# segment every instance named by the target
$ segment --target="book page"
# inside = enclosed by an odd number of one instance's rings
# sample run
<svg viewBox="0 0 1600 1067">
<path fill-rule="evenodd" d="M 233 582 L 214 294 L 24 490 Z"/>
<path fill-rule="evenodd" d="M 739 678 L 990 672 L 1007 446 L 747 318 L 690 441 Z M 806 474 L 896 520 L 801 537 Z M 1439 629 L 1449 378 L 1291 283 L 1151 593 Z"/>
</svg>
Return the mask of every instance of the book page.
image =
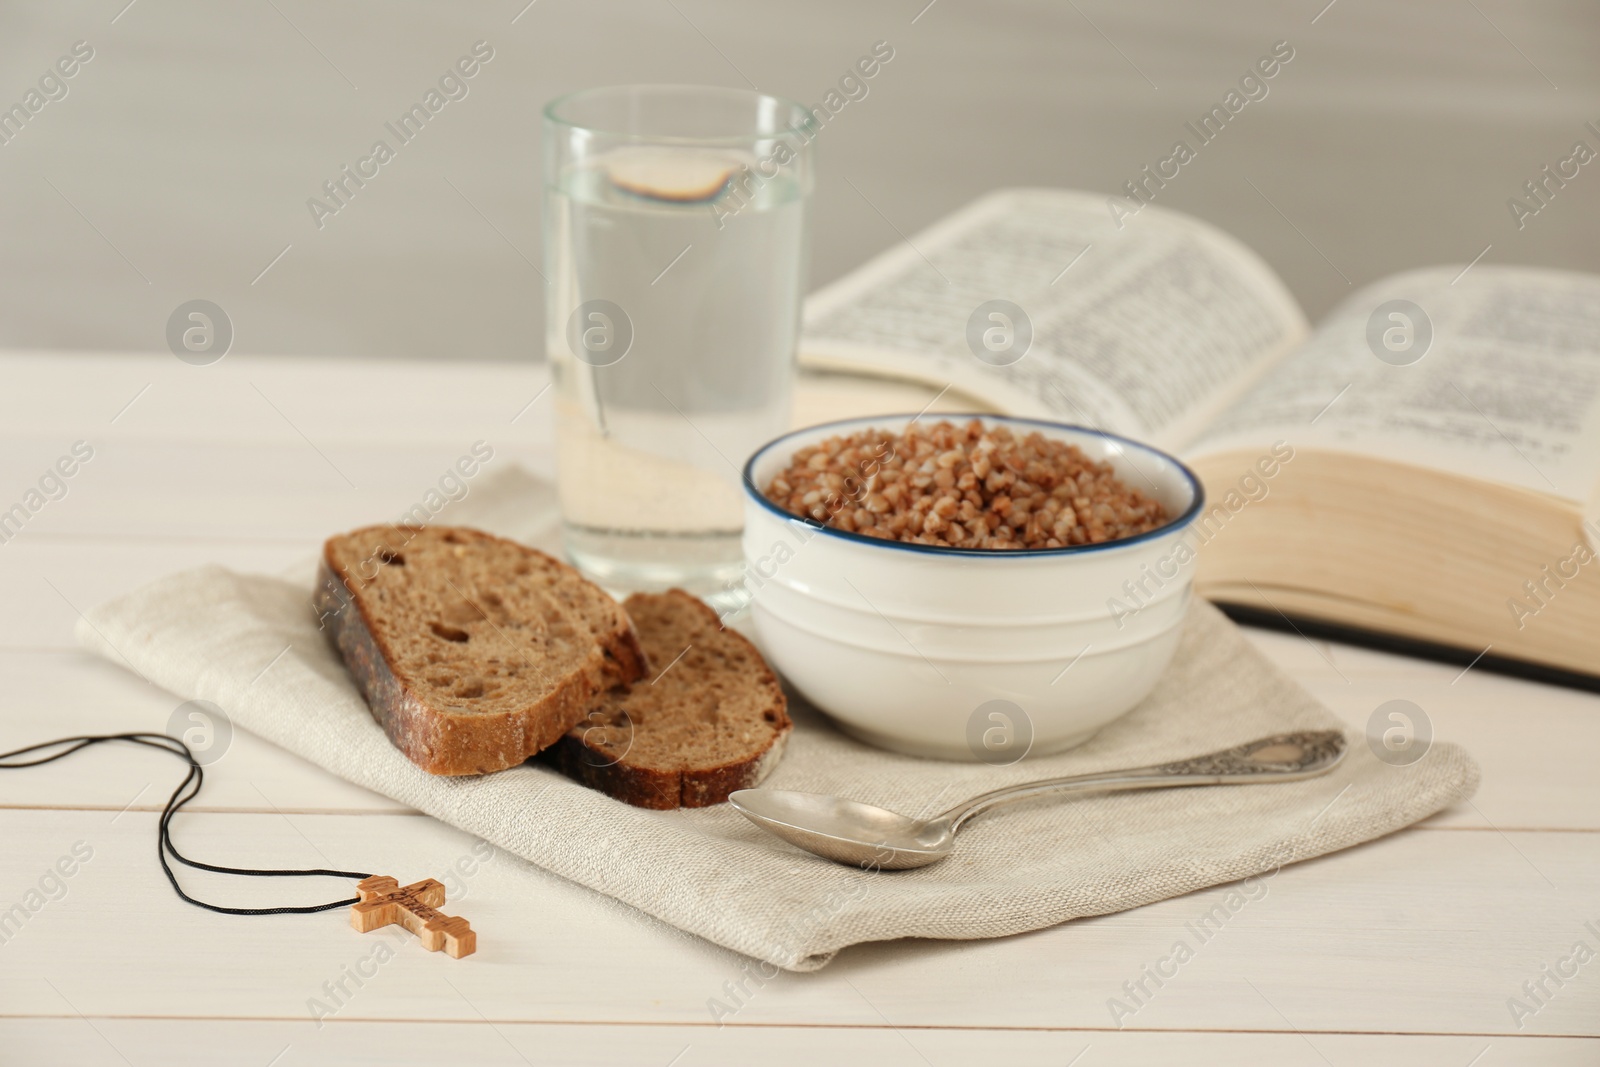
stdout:
<svg viewBox="0 0 1600 1067">
<path fill-rule="evenodd" d="M 1044 417 L 1110 430 L 1171 448 L 1186 442 L 1308 332 L 1303 315 L 1275 274 L 1254 254 L 1221 232 L 1190 218 L 1148 206 L 1117 227 L 1102 196 L 1058 190 L 1016 189 L 993 193 L 895 247 L 807 300 L 800 359 L 807 365 L 908 377 L 940 387 L 954 385 L 1011 414 Z M 980 306 L 998 299 L 1020 308 L 1026 322 L 1018 323 L 980 311 Z M 1031 327 L 1031 343 L 1017 343 Z"/>
<path fill-rule="evenodd" d="M 1338 307 L 1309 340 L 1220 415 L 1190 453 L 1199 454 L 1274 441 L 1367 454 L 1561 497 L 1581 505 L 1591 499 L 1600 481 L 1600 276 L 1479 264 L 1464 272 L 1458 267 L 1412 271 L 1369 285 Z"/>
</svg>

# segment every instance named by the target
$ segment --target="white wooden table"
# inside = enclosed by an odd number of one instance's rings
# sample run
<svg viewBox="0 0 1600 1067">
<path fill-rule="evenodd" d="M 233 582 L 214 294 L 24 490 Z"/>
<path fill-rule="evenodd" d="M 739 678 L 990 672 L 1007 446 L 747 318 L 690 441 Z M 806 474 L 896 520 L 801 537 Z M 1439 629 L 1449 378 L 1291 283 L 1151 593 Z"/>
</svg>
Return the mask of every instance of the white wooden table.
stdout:
<svg viewBox="0 0 1600 1067">
<path fill-rule="evenodd" d="M 717 1026 L 707 1008 L 749 961 L 503 854 L 458 876 L 482 949 L 461 963 L 405 945 L 358 986 L 345 974 L 371 970 L 372 937 L 353 933 L 342 914 L 235 919 L 179 902 L 155 866 L 156 813 L 180 776 L 175 759 L 133 748 L 104 746 L 42 769 L 0 773 L 0 916 L 15 903 L 40 905 L 0 931 L 0 1063 L 290 1065 L 363 1062 L 716 1064 L 720 1063 L 1213 1063 L 1498 1065 L 1600 1063 L 1600 960 L 1589 960 L 1536 1002 L 1524 991 L 1582 942 L 1600 951 L 1600 697 L 1272 633 L 1250 638 L 1359 732 L 1380 702 L 1405 697 L 1426 709 L 1438 737 L 1463 743 L 1483 765 L 1483 785 L 1474 800 L 1383 841 L 1288 868 L 1119 1030 L 1106 1006 L 1222 889 L 1012 938 L 972 943 L 902 942 L 854 947 L 815 975 L 783 974 L 753 991 L 738 1014 Z M 67 734 L 166 729 L 178 699 L 76 649 L 71 633 L 79 611 L 146 580 L 205 562 L 274 573 L 299 565 L 329 532 L 399 515 L 478 439 L 493 444 L 496 459 L 550 474 L 549 400 L 541 367 L 228 359 L 207 368 L 160 356 L 0 355 L 0 510 L 9 509 L 79 439 L 95 454 L 0 550 L 0 750 Z M 208 775 L 205 794 L 176 825 L 182 847 L 211 862 L 248 866 L 332 866 L 403 874 L 455 870 L 475 841 L 241 732 Z M 201 895 L 247 905 L 340 896 L 338 883 L 290 886 L 184 873 Z M 349 996 L 319 1025 L 307 1003 L 343 978 Z M 76 847 L 93 855 L 59 881 L 48 873 Z M 1539 1009 L 1517 1025 L 1509 997 Z"/>
</svg>

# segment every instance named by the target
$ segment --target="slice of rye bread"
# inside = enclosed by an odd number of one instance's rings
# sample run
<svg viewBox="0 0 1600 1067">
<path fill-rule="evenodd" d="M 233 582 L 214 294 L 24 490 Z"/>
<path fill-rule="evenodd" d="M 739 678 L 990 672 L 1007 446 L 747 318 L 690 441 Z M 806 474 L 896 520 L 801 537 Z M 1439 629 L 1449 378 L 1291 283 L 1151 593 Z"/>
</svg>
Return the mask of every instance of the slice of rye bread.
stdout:
<svg viewBox="0 0 1600 1067">
<path fill-rule="evenodd" d="M 692 595 L 676 589 L 663 594 L 634 594 L 623 603 L 637 628 L 646 656 L 659 673 L 650 680 L 614 688 L 595 699 L 585 717 L 543 756 L 569 777 L 635 806 L 656 809 L 709 806 L 725 801 L 732 791 L 757 785 L 779 761 L 792 727 L 779 681 L 754 647 L 740 634 L 723 628 L 715 612 Z"/>
<path fill-rule="evenodd" d="M 622 606 L 569 567 L 533 549 L 471 529 L 380 525 L 333 537 L 326 542 L 314 601 L 325 627 L 373 713 L 397 748 L 422 769 L 437 775 L 471 775 L 511 768 L 550 745 L 582 718 L 596 695 L 612 685 L 642 677 L 646 661 Z"/>
</svg>

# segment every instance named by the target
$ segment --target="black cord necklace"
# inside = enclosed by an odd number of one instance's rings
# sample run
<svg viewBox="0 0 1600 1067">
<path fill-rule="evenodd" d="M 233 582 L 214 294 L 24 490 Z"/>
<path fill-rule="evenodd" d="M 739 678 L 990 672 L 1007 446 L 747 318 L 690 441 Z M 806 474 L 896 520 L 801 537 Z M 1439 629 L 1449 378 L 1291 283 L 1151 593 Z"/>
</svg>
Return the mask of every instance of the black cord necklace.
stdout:
<svg viewBox="0 0 1600 1067">
<path fill-rule="evenodd" d="M 354 905 L 362 898 L 354 897 L 319 905 L 260 908 L 235 908 L 212 904 L 196 899 L 184 891 L 167 859 L 168 855 L 190 868 L 225 874 L 264 877 L 296 877 L 319 876 L 345 878 L 363 881 L 374 876 L 366 873 L 319 869 L 289 870 L 265 870 L 225 867 L 192 860 L 181 854 L 171 840 L 170 825 L 176 813 L 199 793 L 203 780 L 203 771 L 185 742 L 167 735 L 152 733 L 127 733 L 70 737 L 37 744 L 0 755 L 0 770 L 28 768 L 54 762 L 90 746 L 104 742 L 125 741 L 162 750 L 184 759 L 188 766 L 188 773 L 166 802 L 159 824 L 158 841 L 158 860 L 168 880 L 179 897 L 188 903 L 214 912 L 237 915 L 311 914 Z M 31 760 L 12 762 L 16 758 L 55 748 L 63 749 Z"/>
</svg>

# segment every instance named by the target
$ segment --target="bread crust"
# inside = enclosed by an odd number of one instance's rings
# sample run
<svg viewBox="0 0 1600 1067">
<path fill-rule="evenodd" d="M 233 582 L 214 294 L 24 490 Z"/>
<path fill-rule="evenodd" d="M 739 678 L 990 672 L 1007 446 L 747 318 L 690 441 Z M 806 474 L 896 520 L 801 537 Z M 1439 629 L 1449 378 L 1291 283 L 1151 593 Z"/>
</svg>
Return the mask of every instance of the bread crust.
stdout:
<svg viewBox="0 0 1600 1067">
<path fill-rule="evenodd" d="M 446 777 L 489 773 L 515 766 L 550 746 L 582 719 L 593 697 L 620 678 L 630 681 L 643 675 L 645 659 L 625 612 L 617 605 L 617 626 L 596 637 L 595 653 L 584 666 L 559 681 L 554 689 L 529 706 L 501 714 L 465 714 L 432 706 L 391 667 L 400 660 L 391 650 L 381 629 L 373 626 L 359 587 L 333 560 L 334 543 L 366 533 L 370 528 L 328 539 L 319 568 L 314 603 L 328 638 L 340 654 L 373 715 L 392 742 L 412 762 L 429 773 Z M 543 563 L 566 569 L 566 565 L 523 545 L 514 546 Z M 382 526 L 410 539 L 421 527 Z M 473 530 L 475 537 L 504 541 Z"/>
<path fill-rule="evenodd" d="M 680 598 L 722 631 L 723 636 L 748 650 L 759 671 L 752 679 L 752 684 L 766 691 L 775 720 L 772 736 L 764 746 L 746 756 L 718 764 L 665 771 L 630 763 L 626 755 L 617 760 L 586 739 L 590 729 L 580 722 L 546 751 L 543 758 L 569 777 L 631 805 L 656 810 L 709 806 L 725 802 L 733 791 L 757 786 L 780 761 L 793 725 L 779 681 L 751 643 L 735 631 L 723 629 L 714 611 L 691 594 L 675 589 L 661 596 Z M 637 593 L 624 606 L 635 602 Z"/>
</svg>

